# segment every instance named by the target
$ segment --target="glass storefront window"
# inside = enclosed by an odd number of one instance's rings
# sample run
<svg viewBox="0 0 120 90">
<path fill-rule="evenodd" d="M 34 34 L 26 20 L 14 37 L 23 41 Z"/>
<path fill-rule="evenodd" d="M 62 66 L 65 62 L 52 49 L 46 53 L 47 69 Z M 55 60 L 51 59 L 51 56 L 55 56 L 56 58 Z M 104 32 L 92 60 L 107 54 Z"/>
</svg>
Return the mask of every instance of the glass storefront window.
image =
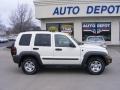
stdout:
<svg viewBox="0 0 120 90">
<path fill-rule="evenodd" d="M 65 23 L 61 23 L 63 24 L 60 24 L 60 28 L 61 32 L 68 33 L 71 35 L 74 35 L 73 30 L 73 24 L 69 23 L 70 24 L 66 23 L 68 24 Z"/>
<path fill-rule="evenodd" d="M 55 23 L 48 23 L 50 24 L 46 24 L 46 27 L 48 31 L 54 32 L 58 32 L 59 30 L 59 24 Z"/>
<path fill-rule="evenodd" d="M 106 41 L 111 41 L 111 22 L 83 22 L 82 25 L 82 39 L 83 41 L 86 40 L 87 37 L 90 36 L 103 36 Z"/>
<path fill-rule="evenodd" d="M 74 34 L 74 27 L 73 23 L 48 23 L 47 22 L 46 27 L 48 31 L 57 32 L 62 32 L 67 33 L 73 36 Z"/>
</svg>

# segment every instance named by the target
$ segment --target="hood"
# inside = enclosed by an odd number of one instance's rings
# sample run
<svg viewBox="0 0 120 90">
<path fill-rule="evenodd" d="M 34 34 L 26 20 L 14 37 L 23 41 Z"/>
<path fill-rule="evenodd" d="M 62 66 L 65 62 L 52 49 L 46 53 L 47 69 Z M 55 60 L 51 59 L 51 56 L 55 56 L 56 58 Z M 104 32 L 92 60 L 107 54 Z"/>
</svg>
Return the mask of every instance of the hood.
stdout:
<svg viewBox="0 0 120 90">
<path fill-rule="evenodd" d="M 84 49 L 86 51 L 97 51 L 104 52 L 108 54 L 108 52 L 106 48 L 99 46 L 91 44 L 85 44 L 81 45 L 82 49 Z"/>
</svg>

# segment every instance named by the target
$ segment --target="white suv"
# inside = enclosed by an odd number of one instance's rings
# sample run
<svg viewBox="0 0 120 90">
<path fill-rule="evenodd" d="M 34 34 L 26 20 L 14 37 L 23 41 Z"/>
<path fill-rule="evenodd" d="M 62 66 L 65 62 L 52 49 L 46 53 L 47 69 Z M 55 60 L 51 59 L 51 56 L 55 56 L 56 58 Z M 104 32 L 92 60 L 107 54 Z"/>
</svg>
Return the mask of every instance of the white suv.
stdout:
<svg viewBox="0 0 120 90">
<path fill-rule="evenodd" d="M 36 31 L 32 31 L 28 32 L 24 32 L 19 34 L 15 42 L 13 47 L 11 48 L 11 52 L 13 59 L 13 61 L 19 65 L 19 67 L 22 67 L 23 72 L 30 75 L 33 74 L 35 74 L 39 69 L 40 71 L 41 66 L 50 65 L 76 65 L 81 66 L 87 68 L 88 72 L 91 74 L 97 75 L 102 73 L 107 65 L 111 63 L 112 61 L 111 57 L 109 56 L 107 51 L 106 48 L 100 47 L 100 46 L 85 44 L 80 43 L 72 37 L 67 34 L 58 32 L 37 31 Z"/>
</svg>

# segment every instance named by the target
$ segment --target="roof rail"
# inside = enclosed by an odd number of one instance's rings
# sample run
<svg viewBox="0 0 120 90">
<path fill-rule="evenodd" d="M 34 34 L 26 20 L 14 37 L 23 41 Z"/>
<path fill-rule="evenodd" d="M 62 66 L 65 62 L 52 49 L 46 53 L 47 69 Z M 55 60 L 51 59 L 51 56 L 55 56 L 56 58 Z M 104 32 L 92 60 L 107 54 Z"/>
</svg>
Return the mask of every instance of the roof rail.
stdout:
<svg viewBox="0 0 120 90">
<path fill-rule="evenodd" d="M 29 30 L 32 31 L 45 31 L 50 32 L 47 30 Z"/>
</svg>

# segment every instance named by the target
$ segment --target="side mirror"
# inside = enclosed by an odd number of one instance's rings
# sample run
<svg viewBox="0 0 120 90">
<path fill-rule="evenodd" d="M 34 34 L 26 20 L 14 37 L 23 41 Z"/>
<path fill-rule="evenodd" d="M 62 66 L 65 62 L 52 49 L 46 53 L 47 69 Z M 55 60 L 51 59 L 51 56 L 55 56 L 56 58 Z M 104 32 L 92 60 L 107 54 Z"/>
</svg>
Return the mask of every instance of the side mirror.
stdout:
<svg viewBox="0 0 120 90">
<path fill-rule="evenodd" d="M 75 48 L 76 46 L 72 43 L 71 42 L 69 46 Z"/>
<path fill-rule="evenodd" d="M 83 45 L 84 43 L 83 42 L 79 42 L 79 45 Z"/>
</svg>

